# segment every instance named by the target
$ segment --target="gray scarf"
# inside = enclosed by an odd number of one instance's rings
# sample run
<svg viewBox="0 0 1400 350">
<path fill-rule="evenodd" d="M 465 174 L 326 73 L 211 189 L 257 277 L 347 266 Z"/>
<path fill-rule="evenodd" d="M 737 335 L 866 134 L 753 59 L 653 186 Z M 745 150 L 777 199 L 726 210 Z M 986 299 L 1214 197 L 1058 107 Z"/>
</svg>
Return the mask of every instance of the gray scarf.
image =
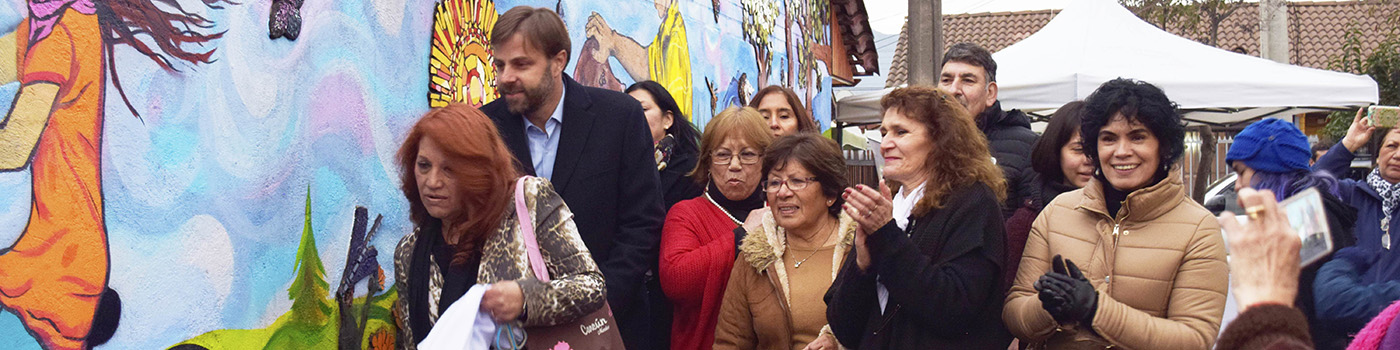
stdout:
<svg viewBox="0 0 1400 350">
<path fill-rule="evenodd" d="M 1383 234 L 1381 240 L 1381 246 L 1388 251 L 1391 247 L 1389 227 L 1393 211 L 1400 202 L 1400 184 L 1392 184 L 1381 177 L 1379 168 L 1372 171 L 1367 177 L 1367 183 L 1378 193 L 1382 200 L 1383 217 L 1380 226 Z"/>
</svg>

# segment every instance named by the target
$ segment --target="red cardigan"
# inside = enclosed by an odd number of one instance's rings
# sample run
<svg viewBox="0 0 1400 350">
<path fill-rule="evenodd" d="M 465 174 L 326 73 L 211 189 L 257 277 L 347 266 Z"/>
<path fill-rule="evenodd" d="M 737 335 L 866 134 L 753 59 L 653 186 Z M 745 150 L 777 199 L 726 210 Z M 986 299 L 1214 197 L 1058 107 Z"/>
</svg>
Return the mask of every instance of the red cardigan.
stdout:
<svg viewBox="0 0 1400 350">
<path fill-rule="evenodd" d="M 662 289 L 673 304 L 674 310 L 671 341 L 672 349 L 711 349 L 717 324 L 717 319 L 726 286 L 736 258 L 734 230 L 739 226 L 723 210 L 703 195 L 679 202 L 668 212 L 661 237 L 659 277 Z"/>
</svg>

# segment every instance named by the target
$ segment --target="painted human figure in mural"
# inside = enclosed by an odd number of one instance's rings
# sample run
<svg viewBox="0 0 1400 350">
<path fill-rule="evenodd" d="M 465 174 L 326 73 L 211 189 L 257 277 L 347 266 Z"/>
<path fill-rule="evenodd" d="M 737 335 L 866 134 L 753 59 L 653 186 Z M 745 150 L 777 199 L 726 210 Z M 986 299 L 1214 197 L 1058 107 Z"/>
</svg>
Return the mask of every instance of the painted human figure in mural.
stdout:
<svg viewBox="0 0 1400 350">
<path fill-rule="evenodd" d="M 106 79 L 109 73 L 115 88 L 122 90 L 112 59 L 112 46 L 125 43 L 171 71 L 171 57 L 194 64 L 211 62 L 212 50 L 200 52 L 185 51 L 184 44 L 201 44 L 220 37 L 223 33 L 203 34 L 188 29 L 209 29 L 213 23 L 200 15 L 182 11 L 171 13 L 146 0 L 128 1 L 88 0 L 28 0 L 29 15 L 13 32 L 0 37 L 0 83 L 18 81 L 21 85 L 8 114 L 0 124 L 0 171 L 17 171 L 28 167 L 32 173 L 32 199 L 30 219 L 21 236 L 11 247 L 0 249 L 0 309 L 15 313 L 32 336 L 46 349 L 81 349 L 106 342 L 115 331 L 117 316 L 99 311 L 119 310 L 117 294 L 108 288 L 109 259 L 103 209 L 100 165 Z M 211 8 L 219 8 L 225 0 L 201 0 Z M 147 22 L 152 13 L 167 21 Z"/>
<path fill-rule="evenodd" d="M 644 47 L 635 40 L 613 30 L 602 16 L 596 12 L 591 13 L 585 28 L 587 38 L 597 42 L 598 47 L 591 58 L 598 62 L 606 63 L 609 57 L 615 57 L 634 81 L 654 80 L 664 86 L 678 103 L 683 114 L 687 116 L 692 116 L 692 85 L 689 48 L 683 16 L 680 11 L 680 0 L 654 0 L 654 5 L 662 22 L 653 41 L 649 45 Z"/>
</svg>

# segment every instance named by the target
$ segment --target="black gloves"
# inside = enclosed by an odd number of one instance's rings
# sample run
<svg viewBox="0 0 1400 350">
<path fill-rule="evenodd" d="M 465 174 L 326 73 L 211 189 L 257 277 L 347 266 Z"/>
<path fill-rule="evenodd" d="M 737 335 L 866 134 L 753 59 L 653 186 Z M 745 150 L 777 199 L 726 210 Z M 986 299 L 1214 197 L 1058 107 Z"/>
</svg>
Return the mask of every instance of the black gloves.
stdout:
<svg viewBox="0 0 1400 350">
<path fill-rule="evenodd" d="M 1045 273 L 1033 286 L 1039 291 L 1039 298 L 1042 302 L 1042 306 L 1058 323 L 1072 323 L 1091 324 L 1097 308 L 1097 294 L 1094 288 L 1073 262 L 1063 258 L 1059 255 L 1055 255 L 1053 259 L 1053 271 Z"/>
</svg>

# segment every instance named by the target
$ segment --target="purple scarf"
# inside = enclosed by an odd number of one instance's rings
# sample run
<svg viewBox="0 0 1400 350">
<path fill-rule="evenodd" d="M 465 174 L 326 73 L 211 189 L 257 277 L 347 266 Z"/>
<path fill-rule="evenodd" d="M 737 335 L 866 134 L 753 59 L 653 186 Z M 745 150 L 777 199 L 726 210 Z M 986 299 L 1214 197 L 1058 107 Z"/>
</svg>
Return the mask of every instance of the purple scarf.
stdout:
<svg viewBox="0 0 1400 350">
<path fill-rule="evenodd" d="M 96 13 L 95 0 L 29 0 L 28 5 L 30 12 L 30 26 L 29 39 L 30 43 L 35 43 L 45 38 L 51 33 L 53 28 L 60 19 L 65 10 L 70 8 L 82 14 L 92 15 Z"/>
</svg>

